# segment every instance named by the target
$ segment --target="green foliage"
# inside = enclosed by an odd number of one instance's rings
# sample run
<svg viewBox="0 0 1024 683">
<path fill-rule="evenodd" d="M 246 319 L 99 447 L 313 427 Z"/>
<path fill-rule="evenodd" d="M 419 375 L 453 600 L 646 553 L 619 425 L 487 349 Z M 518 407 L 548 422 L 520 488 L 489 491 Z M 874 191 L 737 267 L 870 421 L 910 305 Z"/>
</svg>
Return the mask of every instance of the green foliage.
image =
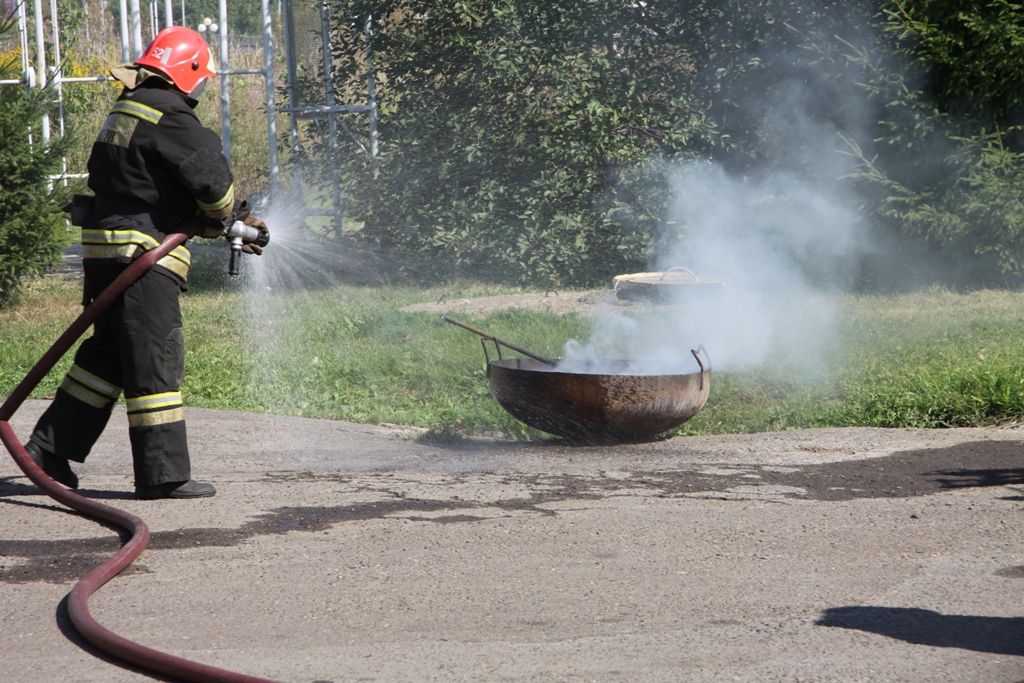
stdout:
<svg viewBox="0 0 1024 683">
<path fill-rule="evenodd" d="M 377 179 L 367 166 L 352 162 L 352 148 L 342 148 L 343 162 L 323 144 L 317 148 L 326 167 L 344 166 L 345 191 L 353 218 L 364 225 L 357 238 L 394 250 L 426 255 L 434 274 L 482 273 L 500 279 L 539 284 L 604 282 L 610 274 L 645 264 L 650 236 L 660 219 L 668 195 L 658 159 L 689 158 L 708 147 L 714 129 L 694 104 L 692 63 L 684 48 L 663 39 L 647 25 L 651 18 L 641 4 L 568 0 L 556 3 L 333 2 L 338 47 L 336 76 L 343 92 L 356 92 L 365 74 L 360 31 L 367 10 L 379 18 L 374 37 L 374 66 L 379 79 L 381 160 Z M 680 29 L 682 17 L 670 16 L 657 28 L 670 32 Z"/>
<path fill-rule="evenodd" d="M 40 118 L 43 113 L 52 111 L 53 92 L 49 89 L 29 91 L 19 87 L 0 86 L 0 306 L 9 305 L 17 295 L 24 277 L 39 273 L 57 261 L 67 240 L 66 223 L 60 209 L 65 192 L 60 184 L 50 185 L 48 177 L 60 172 L 60 158 L 64 143 L 55 139 L 48 144 L 43 142 Z M 12 58 L 0 64 L 0 78 L 18 77 L 19 67 Z M 0 32 L 11 30 L 11 24 L 0 26 Z"/>
<path fill-rule="evenodd" d="M 849 176 L 864 194 L 865 204 L 886 235 L 944 259 L 946 283 L 1016 284 L 1024 274 L 1018 187 L 1024 141 L 1024 51 L 1024 5 L 1006 0 L 954 8 L 939 0 L 708 1 L 657 5 L 596 0 L 562 0 L 546 3 L 468 1 L 444 4 L 397 0 L 386 3 L 337 0 L 332 4 L 337 84 L 350 101 L 361 100 L 366 67 L 361 31 L 366 13 L 375 14 L 375 70 L 379 84 L 382 157 L 377 178 L 356 147 L 317 145 L 313 154 L 326 169 L 342 168 L 344 193 L 359 239 L 396 251 L 444 276 L 475 274 L 536 284 L 597 282 L 645 263 L 664 218 L 669 194 L 661 174 L 667 161 L 710 156 L 738 174 L 784 171 L 818 172 L 824 158 L 845 147 L 837 135 L 835 147 L 822 149 L 820 137 L 803 138 L 793 126 L 822 127 L 845 136 L 855 169 Z M 363 130 L 365 121 L 351 118 L 350 129 Z"/>
<path fill-rule="evenodd" d="M 801 133 L 823 126 L 852 135 L 863 123 L 863 112 L 852 89 L 857 74 L 842 54 L 846 45 L 867 35 L 876 2 L 860 0 L 758 0 L 751 2 L 709 1 L 679 4 L 681 31 L 663 35 L 663 39 L 679 41 L 692 57 L 701 104 L 721 135 L 712 156 L 736 174 L 780 168 L 792 173 L 808 163 L 815 164 L 834 150 L 810 146 L 820 144 L 820 136 L 805 137 Z"/>
<path fill-rule="evenodd" d="M 965 5 L 952 12 L 947 3 L 936 0 L 884 1 L 877 43 L 848 50 L 847 58 L 862 70 L 861 83 L 879 113 L 870 143 L 850 142 L 850 150 L 860 165 L 854 176 L 870 193 L 869 209 L 892 233 L 907 236 L 942 256 L 948 267 L 947 284 L 1019 284 L 1024 278 L 1024 221 L 1019 188 L 1024 176 L 1024 57 L 1019 47 L 1024 39 L 1024 5 L 1002 1 Z"/>
<path fill-rule="evenodd" d="M 365 114 L 345 114 L 338 148 L 325 144 L 326 118 L 301 123 L 305 152 L 319 164 L 319 188 L 307 177 L 306 196 L 331 196 L 333 173 L 339 170 L 349 237 L 365 247 L 382 247 L 411 271 L 437 277 L 479 276 L 546 287 L 607 282 L 607 276 L 643 267 L 656 250 L 671 199 L 663 171 L 672 161 L 711 157 L 739 176 L 781 170 L 814 173 L 842 147 L 856 167 L 846 179 L 862 191 L 864 208 L 880 227 L 881 253 L 893 252 L 887 237 L 941 260 L 939 280 L 952 285 L 1015 285 L 1024 281 L 1024 241 L 1019 193 L 1024 136 L 1024 5 L 1010 0 L 952 4 L 939 0 L 702 0 L 684 3 L 639 3 L 597 0 L 427 2 L 423 0 L 331 0 L 335 88 L 340 102 L 363 102 L 367 70 L 362 31 L 367 14 L 374 14 L 374 68 L 379 90 L 381 154 L 379 166 L 373 168 L 358 145 L 368 146 Z M 232 105 L 253 136 L 236 129 L 234 161 L 240 184 L 260 190 L 266 174 L 258 92 L 240 80 Z M 107 95 L 100 86 L 65 88 L 70 129 L 82 131 L 73 166 L 79 166 Z M 258 31 L 258 2 L 231 7 L 232 29 L 242 34 Z M 321 101 L 323 83 L 316 58 L 300 77 L 307 101 Z M 831 146 L 793 133 L 802 124 L 837 131 L 849 141 Z M 66 31 L 69 73 L 106 56 L 83 56 Z M 189 24 L 217 13 L 215 0 L 188 3 Z M 62 18 L 74 29 L 85 21 L 78 3 L 60 3 Z M 210 125 L 215 95 L 208 93 L 202 116 Z M 296 11 L 315 13 L 319 3 L 299 4 Z"/>
<path fill-rule="evenodd" d="M 935 180 L 932 184 L 905 183 L 885 171 L 878 158 L 868 159 L 856 144 L 851 143 L 851 148 L 862 163 L 857 178 L 874 184 L 883 190 L 874 206 L 875 215 L 905 234 L 937 247 L 949 264 L 948 283 L 1018 284 L 1024 274 L 1024 205 L 1021 201 L 1020 189 L 1024 180 L 1024 153 L 1012 151 L 1006 146 L 1004 134 L 980 132 L 970 137 L 952 137 L 947 140 L 952 147 L 940 162 L 950 174 L 949 178 Z"/>
<path fill-rule="evenodd" d="M 910 57 L 927 71 L 923 86 L 925 94 L 940 110 L 987 127 L 1004 127 L 1024 124 L 1024 55 L 1021 50 L 1024 40 L 1024 5 L 1008 0 L 992 0 L 982 3 L 957 3 L 954 10 L 947 0 L 891 0 L 881 3 L 884 16 L 883 30 L 895 40 L 899 53 Z"/>
</svg>

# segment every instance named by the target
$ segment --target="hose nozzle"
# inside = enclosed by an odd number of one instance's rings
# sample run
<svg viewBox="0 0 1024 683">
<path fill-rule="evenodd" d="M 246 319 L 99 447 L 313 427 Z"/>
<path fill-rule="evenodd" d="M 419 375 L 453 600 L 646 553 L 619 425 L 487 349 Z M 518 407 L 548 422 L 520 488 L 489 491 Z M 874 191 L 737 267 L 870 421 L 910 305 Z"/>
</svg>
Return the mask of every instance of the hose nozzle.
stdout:
<svg viewBox="0 0 1024 683">
<path fill-rule="evenodd" d="M 227 227 L 224 232 L 224 237 L 228 240 L 230 247 L 229 267 L 228 271 L 230 276 L 237 276 L 239 272 L 240 259 L 243 245 L 248 244 L 254 244 L 259 247 L 265 247 L 269 242 L 269 233 L 254 227 L 247 225 L 243 221 L 236 220 Z"/>
</svg>

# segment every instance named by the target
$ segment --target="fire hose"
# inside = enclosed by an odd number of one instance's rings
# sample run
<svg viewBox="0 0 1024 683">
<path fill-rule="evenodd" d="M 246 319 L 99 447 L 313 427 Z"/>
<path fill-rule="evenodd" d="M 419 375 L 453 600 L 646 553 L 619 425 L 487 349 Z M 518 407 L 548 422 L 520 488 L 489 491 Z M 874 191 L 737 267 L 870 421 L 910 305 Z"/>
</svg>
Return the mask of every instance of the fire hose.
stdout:
<svg viewBox="0 0 1024 683">
<path fill-rule="evenodd" d="M 192 228 L 179 232 L 168 233 L 159 246 L 138 257 L 98 296 L 90 303 L 32 368 L 0 408 L 0 438 L 21 470 L 48 496 L 90 518 L 116 526 L 130 533 L 130 538 L 115 554 L 85 575 L 69 593 L 67 607 L 70 620 L 82 637 L 104 652 L 144 669 L 185 681 L 220 682 L 264 682 L 268 680 L 203 664 L 147 647 L 117 634 L 98 623 L 89 611 L 88 600 L 100 588 L 134 561 L 148 545 L 151 533 L 141 518 L 120 509 L 100 503 L 61 486 L 43 471 L 25 450 L 10 424 L 10 419 L 35 387 L 103 311 L 119 298 L 129 286 L 171 251 L 191 237 Z M 224 232 L 231 245 L 231 270 L 237 271 L 237 255 L 243 243 L 267 244 L 266 234 L 235 220 Z"/>
</svg>

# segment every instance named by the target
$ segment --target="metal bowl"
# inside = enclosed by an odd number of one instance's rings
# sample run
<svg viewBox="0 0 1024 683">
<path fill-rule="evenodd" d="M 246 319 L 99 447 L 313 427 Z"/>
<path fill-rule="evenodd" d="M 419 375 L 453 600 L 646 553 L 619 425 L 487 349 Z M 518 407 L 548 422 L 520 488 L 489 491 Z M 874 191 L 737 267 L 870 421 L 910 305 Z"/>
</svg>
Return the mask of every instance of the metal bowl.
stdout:
<svg viewBox="0 0 1024 683">
<path fill-rule="evenodd" d="M 539 430 L 577 442 L 601 443 L 649 440 L 686 422 L 704 408 L 710 389 L 710 364 L 701 360 L 698 351 L 693 351 L 701 371 L 684 374 L 631 374 L 627 371 L 629 363 L 623 360 L 610 360 L 602 363 L 602 373 L 561 371 L 556 367 L 528 358 L 488 360 L 487 369 L 491 393 L 500 405 L 518 420 Z"/>
</svg>

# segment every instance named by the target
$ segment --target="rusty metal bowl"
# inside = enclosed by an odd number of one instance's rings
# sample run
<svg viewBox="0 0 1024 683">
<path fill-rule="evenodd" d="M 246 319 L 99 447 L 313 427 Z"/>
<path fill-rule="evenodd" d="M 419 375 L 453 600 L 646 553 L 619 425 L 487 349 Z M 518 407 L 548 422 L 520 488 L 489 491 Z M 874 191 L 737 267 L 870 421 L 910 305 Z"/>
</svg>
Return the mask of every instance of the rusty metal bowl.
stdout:
<svg viewBox="0 0 1024 683">
<path fill-rule="evenodd" d="M 487 371 L 492 395 L 503 408 L 518 420 L 539 430 L 577 442 L 590 443 L 627 442 L 649 440 L 686 422 L 704 408 L 710 389 L 710 363 L 701 359 L 701 349 L 692 352 L 700 368 L 698 372 L 679 374 L 631 374 L 627 360 L 611 360 L 601 363 L 601 372 L 565 372 L 550 364 L 530 358 L 487 360 Z"/>
</svg>

